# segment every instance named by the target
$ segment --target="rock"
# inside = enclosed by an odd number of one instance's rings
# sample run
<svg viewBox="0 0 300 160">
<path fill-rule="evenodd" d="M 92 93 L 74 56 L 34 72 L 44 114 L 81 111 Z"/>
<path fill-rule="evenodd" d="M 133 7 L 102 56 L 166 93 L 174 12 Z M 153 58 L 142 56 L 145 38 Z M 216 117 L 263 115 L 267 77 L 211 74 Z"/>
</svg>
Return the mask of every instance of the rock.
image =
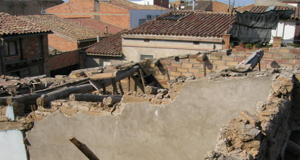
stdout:
<svg viewBox="0 0 300 160">
<path fill-rule="evenodd" d="M 249 123 L 253 125 L 257 125 L 258 121 L 258 118 L 255 116 L 251 114 L 247 111 L 243 110 L 245 111 L 240 111 L 240 115 L 241 115 L 244 121 L 248 121 Z"/>
</svg>

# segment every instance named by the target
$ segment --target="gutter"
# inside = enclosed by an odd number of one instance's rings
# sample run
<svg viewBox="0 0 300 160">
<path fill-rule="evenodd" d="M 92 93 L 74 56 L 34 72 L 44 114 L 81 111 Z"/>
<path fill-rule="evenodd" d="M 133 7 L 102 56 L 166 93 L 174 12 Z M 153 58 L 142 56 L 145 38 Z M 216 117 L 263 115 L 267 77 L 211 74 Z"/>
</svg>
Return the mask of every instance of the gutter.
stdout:
<svg viewBox="0 0 300 160">
<path fill-rule="evenodd" d="M 46 33 L 41 33 L 31 34 L 17 35 L 6 35 L 10 37 L 3 37 L 0 39 L 2 39 L 6 40 L 11 39 L 19 38 L 31 36 L 36 36 L 48 34 L 53 34 L 53 32 L 44 32 Z"/>
</svg>

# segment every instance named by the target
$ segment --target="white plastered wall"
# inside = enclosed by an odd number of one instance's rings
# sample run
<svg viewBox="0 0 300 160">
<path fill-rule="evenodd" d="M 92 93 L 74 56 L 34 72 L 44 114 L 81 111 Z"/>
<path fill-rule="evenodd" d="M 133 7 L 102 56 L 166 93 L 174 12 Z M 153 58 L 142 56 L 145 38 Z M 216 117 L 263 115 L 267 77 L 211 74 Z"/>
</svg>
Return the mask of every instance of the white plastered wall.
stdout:
<svg viewBox="0 0 300 160">
<path fill-rule="evenodd" d="M 295 21 L 291 20 L 280 20 L 278 24 L 277 28 L 272 30 L 272 34 L 270 43 L 273 43 L 273 37 L 282 37 L 282 43 L 286 44 L 289 43 L 294 43 L 294 37 L 295 33 L 296 25 Z"/>
</svg>

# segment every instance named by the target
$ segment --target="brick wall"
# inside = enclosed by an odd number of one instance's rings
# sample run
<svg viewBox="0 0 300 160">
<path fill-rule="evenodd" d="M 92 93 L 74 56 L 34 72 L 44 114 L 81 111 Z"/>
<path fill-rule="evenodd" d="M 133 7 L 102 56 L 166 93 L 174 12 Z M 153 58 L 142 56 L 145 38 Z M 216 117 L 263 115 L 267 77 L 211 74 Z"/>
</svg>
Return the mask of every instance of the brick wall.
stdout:
<svg viewBox="0 0 300 160">
<path fill-rule="evenodd" d="M 228 5 L 227 4 L 216 1 L 213 1 L 213 5 L 212 10 L 214 12 L 228 12 Z"/>
<path fill-rule="evenodd" d="M 64 36 L 57 33 L 53 34 L 49 34 L 48 37 L 49 46 L 53 47 L 61 51 L 69 51 L 76 50 L 78 48 L 77 41 L 77 40 L 72 39 L 69 37 Z"/>
<path fill-rule="evenodd" d="M 190 55 L 183 57 L 179 57 L 179 61 L 175 61 L 173 57 L 169 58 L 161 59 L 160 61 L 161 65 L 156 66 L 152 71 L 155 75 L 156 78 L 165 88 L 169 79 L 172 80 L 179 76 L 189 76 L 193 75 L 199 78 L 204 77 L 205 72 L 207 74 L 213 71 L 218 71 L 223 69 L 227 69 L 229 67 L 233 67 L 237 65 L 237 64 L 245 59 L 254 52 L 249 51 L 247 52 L 243 51 L 241 52 L 235 52 L 228 56 L 227 57 L 226 52 L 218 52 L 208 55 L 208 59 L 205 69 L 204 68 L 203 62 L 197 62 L 196 58 L 198 54 L 194 55 Z M 271 48 L 265 50 L 264 56 L 261 62 L 261 70 L 265 70 L 271 68 L 285 67 L 296 68 L 300 68 L 300 48 Z M 258 70 L 258 66 L 254 69 Z"/>
<path fill-rule="evenodd" d="M 69 2 L 53 7 L 46 9 L 46 13 L 53 13 L 51 14 L 58 13 L 90 13 L 94 11 L 94 0 L 70 0 Z"/>
<path fill-rule="evenodd" d="M 79 63 L 79 51 L 77 50 L 73 51 L 67 52 L 61 54 L 55 55 L 51 55 L 49 58 L 49 67 L 51 71 L 70 66 L 74 65 Z"/>
<path fill-rule="evenodd" d="M 41 37 L 39 36 L 28 36 L 30 37 L 26 37 L 22 38 L 22 42 L 23 56 L 24 58 L 29 59 L 33 58 L 42 57 L 41 52 L 42 54 Z"/>
</svg>

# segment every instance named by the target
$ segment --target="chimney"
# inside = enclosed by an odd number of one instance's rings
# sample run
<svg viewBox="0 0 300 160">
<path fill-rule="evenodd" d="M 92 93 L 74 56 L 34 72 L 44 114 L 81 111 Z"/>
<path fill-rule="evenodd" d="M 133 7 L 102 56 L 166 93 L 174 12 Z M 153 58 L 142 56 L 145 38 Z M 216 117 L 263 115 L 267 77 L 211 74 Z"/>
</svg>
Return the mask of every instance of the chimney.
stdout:
<svg viewBox="0 0 300 160">
<path fill-rule="evenodd" d="M 193 0 L 193 5 L 192 10 L 196 9 L 195 8 L 195 0 Z"/>
<path fill-rule="evenodd" d="M 101 41 L 100 40 L 100 36 L 98 34 L 97 36 L 97 42 Z"/>
<path fill-rule="evenodd" d="M 108 35 L 108 26 L 105 26 L 105 34 Z"/>
</svg>

